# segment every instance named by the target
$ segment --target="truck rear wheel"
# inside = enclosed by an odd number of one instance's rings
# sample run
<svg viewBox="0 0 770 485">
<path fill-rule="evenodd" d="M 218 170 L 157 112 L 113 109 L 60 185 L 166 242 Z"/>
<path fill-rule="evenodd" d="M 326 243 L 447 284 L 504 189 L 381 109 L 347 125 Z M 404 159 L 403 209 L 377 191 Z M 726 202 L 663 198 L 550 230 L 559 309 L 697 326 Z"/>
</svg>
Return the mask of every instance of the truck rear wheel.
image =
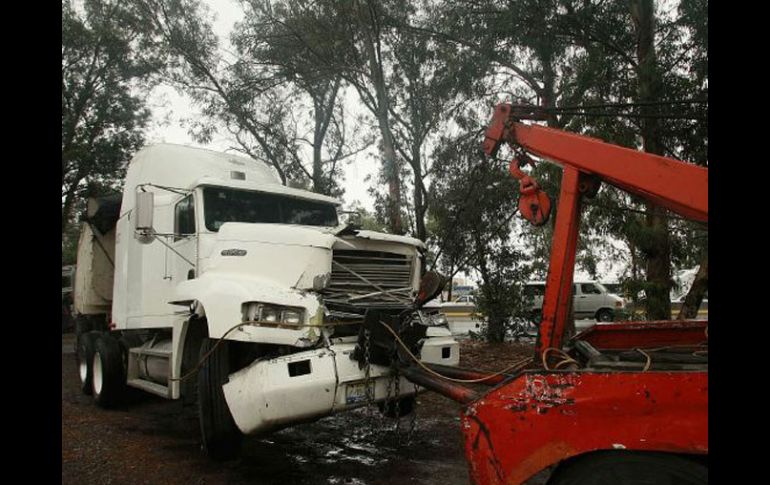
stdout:
<svg viewBox="0 0 770 485">
<path fill-rule="evenodd" d="M 125 391 L 126 381 L 124 366 L 123 351 L 118 340 L 108 334 L 100 334 L 96 340 L 94 354 L 93 353 L 92 378 L 93 396 L 95 401 L 100 407 L 107 408 L 112 407 L 119 403 L 120 399 Z"/>
<path fill-rule="evenodd" d="M 569 460 L 558 467 L 548 481 L 548 485 L 604 485 L 610 483 L 620 485 L 645 485 L 650 484 L 673 485 L 704 485 L 708 483 L 708 468 L 698 461 L 671 454 L 648 452 L 603 451 L 592 453 Z"/>
<path fill-rule="evenodd" d="M 76 342 L 76 360 L 80 382 L 81 390 L 85 395 L 92 395 L 92 365 L 96 339 L 100 333 L 97 332 L 86 332 L 78 335 Z"/>
<path fill-rule="evenodd" d="M 200 348 L 200 358 L 203 359 L 206 354 L 213 350 L 201 366 L 198 373 L 198 408 L 204 452 L 211 458 L 217 461 L 223 461 L 235 458 L 239 455 L 242 441 L 242 434 L 234 422 L 225 399 L 222 386 L 227 381 L 230 367 L 228 347 L 228 342 L 223 342 L 214 349 L 218 341 L 214 339 L 204 338 Z"/>
<path fill-rule="evenodd" d="M 393 419 L 407 416 L 413 413 L 416 404 L 414 396 L 409 396 L 398 399 L 398 412 L 396 409 L 396 400 L 385 401 L 378 403 L 379 411 L 385 416 Z"/>
</svg>

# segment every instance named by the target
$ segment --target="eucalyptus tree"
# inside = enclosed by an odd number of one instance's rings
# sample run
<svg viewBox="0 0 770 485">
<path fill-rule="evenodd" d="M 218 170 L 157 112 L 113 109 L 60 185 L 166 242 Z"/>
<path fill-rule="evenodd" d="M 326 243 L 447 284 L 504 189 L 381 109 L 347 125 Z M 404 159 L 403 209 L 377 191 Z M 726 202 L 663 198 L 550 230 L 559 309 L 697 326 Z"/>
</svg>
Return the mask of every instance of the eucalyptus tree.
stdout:
<svg viewBox="0 0 770 485">
<path fill-rule="evenodd" d="M 144 143 L 144 131 L 151 117 L 145 102 L 145 95 L 150 85 L 150 76 L 162 66 L 162 56 L 147 44 L 137 19 L 122 2 L 106 0 L 86 0 L 76 5 L 69 1 L 62 1 L 62 194 L 62 234 L 69 227 L 74 209 L 91 191 L 120 186 L 126 164 L 135 150 Z"/>
<path fill-rule="evenodd" d="M 226 50 L 212 28 L 212 15 L 208 8 L 198 0 L 135 0 L 134 5 L 158 47 L 164 49 L 170 59 L 165 79 L 190 96 L 200 108 L 203 116 L 192 124 L 192 131 L 199 141 L 207 143 L 222 124 L 238 144 L 236 149 L 274 168 L 283 184 L 302 185 L 309 182 L 313 191 L 339 196 L 340 161 L 351 154 L 342 107 L 339 100 L 340 84 L 338 77 L 304 68 L 302 55 L 288 39 L 291 35 L 281 31 L 282 26 L 274 23 L 269 11 L 264 10 L 260 2 L 243 2 L 245 17 L 235 28 L 231 38 L 235 52 Z M 303 116 L 308 99 L 313 108 L 308 116 Z M 309 141 L 306 131 L 314 132 Z M 311 156 L 306 156 L 308 146 Z"/>
<path fill-rule="evenodd" d="M 527 307 L 522 288 L 532 269 L 524 251 L 516 246 L 514 238 L 516 197 L 515 181 L 507 175 L 507 168 L 493 160 L 485 159 L 478 144 L 478 124 L 461 122 L 462 128 L 458 135 L 445 137 L 434 153 L 436 166 L 445 175 L 433 181 L 435 189 L 442 194 L 440 202 L 435 200 L 431 207 L 431 225 L 437 236 L 438 257 L 451 275 L 461 268 L 479 274 L 476 308 L 483 315 L 487 323 L 484 336 L 488 341 L 501 342 L 514 319 L 526 317 Z"/>
</svg>

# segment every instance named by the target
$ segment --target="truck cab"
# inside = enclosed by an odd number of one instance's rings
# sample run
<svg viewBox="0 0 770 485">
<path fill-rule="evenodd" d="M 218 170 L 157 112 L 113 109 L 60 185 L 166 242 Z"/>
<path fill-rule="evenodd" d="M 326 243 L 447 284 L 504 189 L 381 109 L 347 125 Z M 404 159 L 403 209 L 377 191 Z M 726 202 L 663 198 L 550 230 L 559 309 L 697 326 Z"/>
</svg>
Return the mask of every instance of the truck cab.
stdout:
<svg viewBox="0 0 770 485">
<path fill-rule="evenodd" d="M 409 316 L 419 328 L 418 357 L 425 362 L 447 365 L 459 364 L 459 347 L 447 328 L 423 317 L 414 304 L 422 274 L 424 243 L 413 238 L 361 230 L 338 222 L 340 200 L 282 185 L 267 166 L 248 158 L 177 145 L 161 144 L 140 149 L 129 165 L 119 212 L 114 216 L 114 226 L 102 234 L 89 222 L 99 218 L 98 209 L 86 216 L 84 230 L 93 234 L 81 239 L 82 253 L 114 229 L 114 276 L 108 316 L 110 335 L 120 340 L 125 356 L 125 384 L 171 399 L 198 397 L 205 449 L 214 457 L 231 456 L 239 435 L 260 433 L 371 403 L 413 397 L 417 389 L 402 378 L 401 386 L 392 386 L 391 368 L 354 359 L 364 342 L 363 322 L 369 310 Z M 80 376 L 96 391 L 96 373 Z M 89 361 L 88 348 L 84 348 L 78 359 Z M 390 388 L 401 389 L 401 396 L 390 395 Z"/>
</svg>

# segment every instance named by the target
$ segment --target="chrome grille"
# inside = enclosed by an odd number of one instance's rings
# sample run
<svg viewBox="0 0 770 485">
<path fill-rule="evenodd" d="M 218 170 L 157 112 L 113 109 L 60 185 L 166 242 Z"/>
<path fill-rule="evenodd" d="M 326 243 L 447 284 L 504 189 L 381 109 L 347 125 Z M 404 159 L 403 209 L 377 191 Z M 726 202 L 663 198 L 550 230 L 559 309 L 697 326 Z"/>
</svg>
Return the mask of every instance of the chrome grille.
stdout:
<svg viewBox="0 0 770 485">
<path fill-rule="evenodd" d="M 396 303 L 400 300 L 408 300 L 411 294 L 412 258 L 408 256 L 394 253 L 375 251 L 334 250 L 333 257 L 331 280 L 327 290 L 331 299 L 345 299 L 352 303 L 383 302 Z"/>
</svg>

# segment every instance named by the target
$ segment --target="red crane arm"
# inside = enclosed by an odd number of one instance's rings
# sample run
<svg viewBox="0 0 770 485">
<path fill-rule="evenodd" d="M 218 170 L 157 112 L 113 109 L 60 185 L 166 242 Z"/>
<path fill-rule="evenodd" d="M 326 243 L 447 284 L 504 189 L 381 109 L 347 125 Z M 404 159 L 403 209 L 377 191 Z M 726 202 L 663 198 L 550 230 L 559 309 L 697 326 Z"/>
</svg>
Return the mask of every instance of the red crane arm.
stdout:
<svg viewBox="0 0 770 485">
<path fill-rule="evenodd" d="M 573 167 L 584 173 L 595 174 L 608 183 L 632 194 L 639 196 L 688 218 L 703 222 L 708 221 L 708 169 L 703 167 L 607 143 L 597 139 L 536 125 L 526 125 L 516 119 L 516 107 L 505 104 L 497 106 L 484 143 L 484 151 L 491 156 L 496 152 L 502 142 L 520 146 L 537 155 L 565 166 Z"/>
<path fill-rule="evenodd" d="M 708 172 L 706 168 L 659 156 L 617 146 L 592 138 L 536 125 L 522 124 L 519 119 L 543 119 L 543 114 L 530 106 L 516 106 L 502 104 L 497 106 L 484 140 L 483 149 L 488 156 L 494 156 L 504 141 L 516 149 L 520 148 L 562 165 L 563 172 L 553 237 L 550 262 L 538 338 L 535 348 L 537 362 L 548 348 L 562 346 L 566 323 L 570 315 L 574 269 L 582 196 L 591 194 L 598 187 L 594 177 L 688 218 L 708 222 Z M 519 209 L 522 215 L 536 225 L 544 224 L 548 219 L 551 204 L 547 196 L 532 178 L 520 170 L 520 166 L 532 161 L 519 151 L 511 162 L 510 173 L 520 181 Z"/>
</svg>

